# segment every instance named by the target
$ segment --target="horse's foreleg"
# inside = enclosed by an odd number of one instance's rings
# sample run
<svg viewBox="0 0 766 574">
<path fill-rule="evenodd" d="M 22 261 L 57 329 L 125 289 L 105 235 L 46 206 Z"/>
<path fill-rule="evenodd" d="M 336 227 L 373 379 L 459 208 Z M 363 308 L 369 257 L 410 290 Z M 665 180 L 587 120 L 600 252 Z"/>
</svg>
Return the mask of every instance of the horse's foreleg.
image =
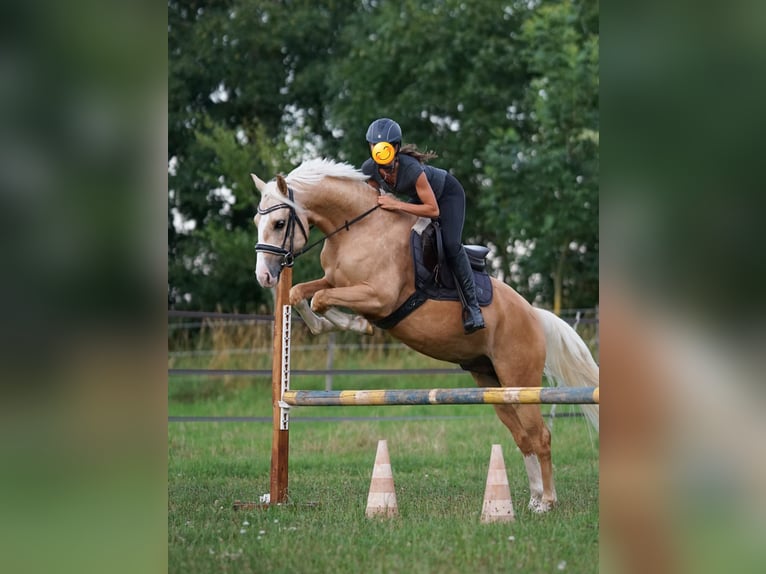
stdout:
<svg viewBox="0 0 766 574">
<path fill-rule="evenodd" d="M 338 327 L 326 318 L 316 315 L 311 309 L 307 300 L 303 299 L 292 305 L 293 307 L 298 313 L 304 321 L 311 332 L 314 335 L 332 331 L 337 331 Z"/>
<path fill-rule="evenodd" d="M 324 276 L 323 278 L 295 285 L 290 289 L 289 298 L 290 305 L 296 306 L 303 300 L 311 299 L 317 291 L 333 287 Z"/>
<path fill-rule="evenodd" d="M 314 281 L 297 284 L 291 288 L 289 298 L 290 304 L 294 306 L 313 334 L 341 330 L 346 330 L 371 335 L 374 327 L 365 319 L 358 315 L 351 315 L 336 309 L 328 309 L 322 318 L 310 308 L 307 300 L 315 295 L 319 291 L 333 287 L 325 277 Z"/>
<path fill-rule="evenodd" d="M 316 292 L 312 299 L 311 308 L 315 313 L 323 314 L 331 307 L 347 307 L 362 315 L 380 315 L 382 310 L 382 301 L 390 299 L 387 295 L 367 284 L 360 284 L 351 286 L 325 289 Z"/>
<path fill-rule="evenodd" d="M 325 313 L 324 317 L 339 329 L 370 335 L 373 335 L 373 326 L 363 317 L 359 315 L 353 315 L 343 312 L 338 309 L 331 307 Z"/>
<path fill-rule="evenodd" d="M 307 300 L 303 299 L 293 306 L 303 319 L 312 334 L 318 334 L 335 331 L 343 330 L 356 332 L 369 335 L 373 334 L 373 327 L 367 320 L 360 316 L 356 315 L 351 315 L 334 308 L 329 309 L 325 316 L 319 316 L 312 311 Z"/>
</svg>

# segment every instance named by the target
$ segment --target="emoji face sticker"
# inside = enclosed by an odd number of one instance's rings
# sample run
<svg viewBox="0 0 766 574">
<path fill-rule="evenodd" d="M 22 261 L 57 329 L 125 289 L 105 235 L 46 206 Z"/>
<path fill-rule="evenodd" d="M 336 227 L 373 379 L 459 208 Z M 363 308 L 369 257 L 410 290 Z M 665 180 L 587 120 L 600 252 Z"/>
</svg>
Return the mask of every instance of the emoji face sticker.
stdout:
<svg viewBox="0 0 766 574">
<path fill-rule="evenodd" d="M 373 146 L 371 154 L 374 161 L 379 165 L 389 165 L 394 159 L 396 154 L 394 146 L 387 142 L 379 142 Z"/>
</svg>

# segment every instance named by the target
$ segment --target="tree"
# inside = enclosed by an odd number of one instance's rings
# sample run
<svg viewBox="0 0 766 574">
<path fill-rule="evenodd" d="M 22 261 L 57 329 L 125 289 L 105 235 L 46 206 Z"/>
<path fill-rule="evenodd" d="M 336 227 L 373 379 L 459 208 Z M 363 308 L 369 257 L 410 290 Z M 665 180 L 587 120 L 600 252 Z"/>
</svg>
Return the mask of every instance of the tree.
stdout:
<svg viewBox="0 0 766 574">
<path fill-rule="evenodd" d="M 252 171 L 265 178 L 287 172 L 303 160 L 322 155 L 358 165 L 368 156 L 363 134 L 371 120 L 385 115 L 401 122 L 405 140 L 439 153 L 434 165 L 451 170 L 465 186 L 468 202 L 464 241 L 494 244 L 497 264 L 506 279 L 530 299 L 570 306 L 591 306 L 597 302 L 598 247 L 597 222 L 598 124 L 598 5 L 595 1 L 563 2 L 429 0 L 379 1 L 334 0 L 317 4 L 311 0 L 169 0 L 169 147 L 168 244 L 169 304 L 179 308 L 257 310 L 272 303 L 266 291 L 250 287 L 254 262 L 254 190 L 247 174 Z M 295 282 L 320 274 L 317 248 L 295 266 Z"/>
<path fill-rule="evenodd" d="M 521 39 L 525 46 L 521 56 L 531 76 L 522 99 L 511 111 L 514 125 L 496 130 L 484 153 L 488 183 L 481 200 L 490 225 L 506 232 L 510 247 L 506 268 L 521 292 L 531 299 L 552 300 L 555 311 L 559 311 L 564 300 L 569 307 L 592 306 L 598 299 L 598 42 L 590 12 L 571 2 L 546 3 L 531 12 L 521 28 Z"/>
<path fill-rule="evenodd" d="M 350 19 L 340 39 L 343 56 L 329 65 L 328 92 L 336 96 L 328 102 L 330 121 L 340 135 L 334 144 L 338 155 L 358 165 L 368 156 L 364 134 L 369 123 L 376 118 L 386 116 L 394 118 L 402 125 L 405 141 L 436 151 L 439 156 L 432 164 L 449 170 L 465 185 L 468 203 L 466 237 L 480 237 L 485 230 L 478 207 L 482 165 L 480 153 L 486 145 L 493 127 L 507 123 L 507 103 L 522 96 L 525 77 L 520 61 L 521 44 L 515 36 L 526 8 L 522 2 L 499 3 L 494 0 L 463 1 L 459 0 L 410 0 L 400 3 L 387 2 L 373 3 Z"/>
<path fill-rule="evenodd" d="M 248 175 L 252 171 L 263 177 L 288 171 L 301 159 L 305 143 L 313 140 L 319 145 L 328 132 L 324 119 L 325 88 L 321 80 L 326 59 L 332 55 L 335 37 L 355 2 L 340 0 L 319 5 L 309 0 L 278 2 L 267 0 L 170 0 L 168 4 L 169 98 L 169 144 L 168 246 L 169 304 L 174 307 L 250 311 L 270 303 L 268 292 L 256 288 L 253 275 L 255 232 L 252 221 L 255 210 L 254 189 Z M 193 222 L 194 228 L 179 232 L 174 221 Z M 252 282 L 254 289 L 245 289 L 242 283 Z M 229 257 L 241 263 L 231 264 Z"/>
</svg>

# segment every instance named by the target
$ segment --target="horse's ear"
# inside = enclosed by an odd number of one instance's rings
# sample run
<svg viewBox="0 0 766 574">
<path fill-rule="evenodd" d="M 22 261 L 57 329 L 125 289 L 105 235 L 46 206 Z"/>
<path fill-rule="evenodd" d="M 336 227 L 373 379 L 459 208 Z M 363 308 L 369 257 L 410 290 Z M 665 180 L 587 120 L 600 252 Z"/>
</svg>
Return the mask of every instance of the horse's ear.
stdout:
<svg viewBox="0 0 766 574">
<path fill-rule="evenodd" d="M 288 196 L 288 187 L 286 183 L 285 179 L 281 174 L 277 174 L 276 177 L 277 186 L 279 190 L 284 196 Z"/>
<path fill-rule="evenodd" d="M 250 173 L 251 177 L 258 191 L 261 192 L 264 190 L 266 183 L 260 179 L 256 174 Z"/>
</svg>

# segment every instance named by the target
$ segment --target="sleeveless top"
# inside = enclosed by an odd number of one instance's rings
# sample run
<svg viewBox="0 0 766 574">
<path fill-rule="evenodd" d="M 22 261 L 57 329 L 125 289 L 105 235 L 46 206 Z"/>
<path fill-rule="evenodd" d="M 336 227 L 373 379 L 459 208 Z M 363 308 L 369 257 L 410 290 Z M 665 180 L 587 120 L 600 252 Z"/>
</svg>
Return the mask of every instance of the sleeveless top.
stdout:
<svg viewBox="0 0 766 574">
<path fill-rule="evenodd" d="M 438 202 L 443 194 L 448 171 L 422 163 L 412 156 L 405 154 L 397 155 L 399 163 L 396 182 L 394 186 L 388 185 L 379 172 L 377 165 L 370 157 L 361 166 L 362 172 L 376 181 L 382 189 L 388 192 L 409 196 L 409 202 L 418 204 L 422 203 L 417 195 L 416 182 L 421 173 L 425 174 Z"/>
</svg>

